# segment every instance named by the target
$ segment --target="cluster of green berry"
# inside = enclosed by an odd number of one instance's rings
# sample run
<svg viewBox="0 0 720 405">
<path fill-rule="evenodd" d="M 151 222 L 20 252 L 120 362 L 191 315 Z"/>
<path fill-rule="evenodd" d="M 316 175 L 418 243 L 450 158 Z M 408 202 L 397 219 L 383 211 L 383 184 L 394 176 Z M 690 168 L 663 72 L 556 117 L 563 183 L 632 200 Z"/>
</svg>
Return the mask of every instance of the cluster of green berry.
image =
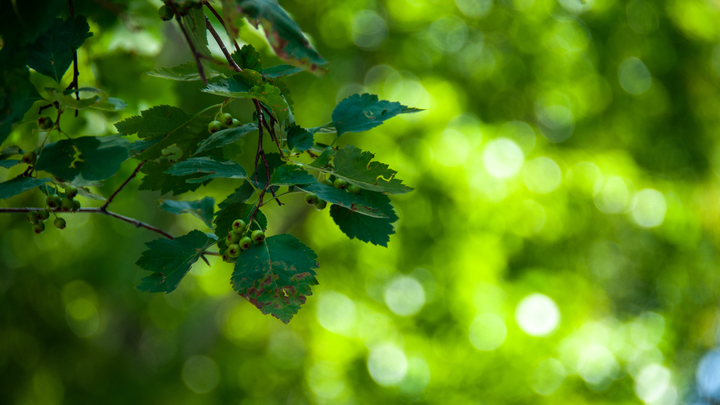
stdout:
<svg viewBox="0 0 720 405">
<path fill-rule="evenodd" d="M 26 217 L 27 221 L 31 223 L 33 227 L 33 231 L 37 234 L 42 233 L 45 229 L 44 221 L 48 219 L 51 213 L 46 209 L 41 209 L 41 210 L 29 212 Z M 64 229 L 66 225 L 65 220 L 59 217 L 57 217 L 54 222 L 55 227 L 59 229 Z"/>
<path fill-rule="evenodd" d="M 353 184 L 349 184 L 344 180 L 336 177 L 334 181 L 328 178 L 321 180 L 322 184 L 340 189 L 345 190 L 350 193 L 358 195 L 361 191 L 361 188 Z M 318 198 L 316 194 L 312 193 L 307 193 L 305 196 L 305 202 L 309 205 L 314 205 L 317 210 L 323 210 L 327 206 L 327 202 Z"/>
<path fill-rule="evenodd" d="M 232 115 L 228 113 L 223 113 L 216 115 L 215 120 L 211 121 L 208 125 L 208 131 L 212 134 L 218 131 L 228 128 L 232 128 L 237 127 L 241 125 L 240 121 L 232 117 Z"/>
<path fill-rule="evenodd" d="M 46 116 L 40 116 L 37 121 L 37 125 L 40 130 L 47 130 L 51 129 L 54 125 L 54 124 L 51 118 Z"/>
<path fill-rule="evenodd" d="M 53 210 L 76 211 L 80 209 L 81 205 L 79 201 L 73 198 L 79 193 L 76 187 L 72 185 L 66 185 L 65 188 L 65 196 L 61 198 L 58 194 L 51 194 L 47 196 L 46 201 L 46 205 Z"/>
<path fill-rule="evenodd" d="M 253 242 L 259 244 L 263 242 L 265 238 L 265 233 L 261 230 L 256 230 L 251 233 L 250 236 L 247 236 L 248 227 L 242 219 L 238 219 L 233 222 L 232 227 L 227 236 L 226 241 L 227 249 L 222 253 L 222 257 L 225 262 L 231 263 L 235 262 L 241 251 L 248 249 L 253 245 Z"/>
<path fill-rule="evenodd" d="M 181 16 L 185 16 L 189 12 L 191 8 L 202 8 L 202 2 L 184 1 L 175 1 L 175 6 L 178 12 Z M 164 21 L 168 21 L 173 20 L 174 14 L 172 9 L 166 5 L 162 5 L 158 11 L 159 17 Z"/>
</svg>

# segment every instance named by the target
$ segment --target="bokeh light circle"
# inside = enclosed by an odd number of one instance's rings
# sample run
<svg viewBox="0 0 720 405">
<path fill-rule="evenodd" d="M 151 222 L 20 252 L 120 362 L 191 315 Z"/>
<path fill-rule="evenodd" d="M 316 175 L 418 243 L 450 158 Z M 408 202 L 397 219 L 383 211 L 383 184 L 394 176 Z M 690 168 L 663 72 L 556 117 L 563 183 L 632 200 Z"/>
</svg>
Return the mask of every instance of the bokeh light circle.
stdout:
<svg viewBox="0 0 720 405">
<path fill-rule="evenodd" d="M 561 316 L 558 306 L 550 297 L 538 293 L 534 293 L 524 298 L 518 303 L 515 313 L 515 320 L 522 331 L 529 335 L 538 337 L 547 336 L 553 333 L 559 325 Z"/>
<path fill-rule="evenodd" d="M 517 144 L 512 140 L 505 138 L 497 138 L 487 144 L 482 155 L 485 168 L 490 175 L 499 179 L 505 179 L 513 176 L 519 172 L 524 162 L 524 156 L 523 152 Z"/>
<path fill-rule="evenodd" d="M 531 160 L 526 163 L 523 168 L 523 180 L 529 190 L 538 194 L 544 194 L 549 193 L 557 189 L 562 182 L 562 173 L 560 168 L 556 162 L 552 159 L 547 157 L 542 156 Z"/>
<path fill-rule="evenodd" d="M 326 329 L 331 332 L 343 335 L 348 334 L 351 330 L 355 323 L 356 317 L 356 310 L 354 302 L 346 296 L 340 293 L 332 291 L 325 291 L 319 295 L 316 310 L 318 323 Z"/>
<path fill-rule="evenodd" d="M 649 90 L 652 84 L 652 77 L 646 65 L 639 59 L 635 57 L 629 57 L 620 64 L 618 70 L 618 75 L 621 86 L 626 91 L 634 95 L 640 95 Z"/>
<path fill-rule="evenodd" d="M 197 355 L 189 358 L 184 364 L 182 371 L 182 378 L 187 387 L 196 393 L 203 394 L 212 391 L 218 384 L 220 377 L 220 373 L 215 361 L 206 356 Z"/>
<path fill-rule="evenodd" d="M 718 399 L 720 399 L 720 350 L 715 350 L 704 355 L 700 361 L 697 369 L 696 380 L 698 389 L 703 396 Z"/>
<path fill-rule="evenodd" d="M 505 341 L 507 336 L 507 328 L 504 321 L 496 315 L 487 313 L 476 316 L 470 327 L 469 334 L 469 339 L 475 348 L 482 351 L 491 351 L 496 349 L 502 345 Z"/>
<path fill-rule="evenodd" d="M 546 396 L 553 394 L 562 384 L 566 376 L 566 372 L 565 368 L 561 362 L 553 358 L 549 358 L 541 361 L 533 372 L 531 379 L 531 386 L 536 393 Z"/>
<path fill-rule="evenodd" d="M 412 316 L 419 312 L 422 308 L 425 302 L 425 293 L 422 285 L 418 280 L 413 277 L 405 276 L 398 276 L 389 283 L 385 290 L 384 296 L 386 304 L 393 313 L 400 316 Z"/>
<path fill-rule="evenodd" d="M 635 222 L 639 225 L 646 228 L 656 227 L 662 224 L 665 218 L 667 207 L 665 199 L 662 193 L 653 189 L 643 189 L 638 192 L 633 199 L 632 210 L 632 216 Z"/>
<path fill-rule="evenodd" d="M 373 379 L 381 386 L 390 386 L 397 385 L 405 376 L 407 372 L 408 366 L 407 358 L 402 350 L 393 344 L 386 343 L 373 348 L 368 356 L 367 363 L 368 370 Z"/>
</svg>

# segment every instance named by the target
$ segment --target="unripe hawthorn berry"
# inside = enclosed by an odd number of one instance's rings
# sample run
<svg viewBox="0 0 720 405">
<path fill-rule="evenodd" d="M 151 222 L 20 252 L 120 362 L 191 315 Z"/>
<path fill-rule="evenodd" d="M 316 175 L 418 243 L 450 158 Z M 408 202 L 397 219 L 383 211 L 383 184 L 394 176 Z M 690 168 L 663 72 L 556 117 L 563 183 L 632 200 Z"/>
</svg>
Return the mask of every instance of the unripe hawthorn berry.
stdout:
<svg viewBox="0 0 720 405">
<path fill-rule="evenodd" d="M 59 217 L 55 219 L 53 223 L 56 228 L 61 230 L 65 228 L 66 227 L 66 223 L 65 219 Z"/>
<path fill-rule="evenodd" d="M 309 205 L 311 205 L 316 204 L 319 200 L 316 194 L 312 193 L 307 193 L 304 198 L 306 203 Z"/>
<path fill-rule="evenodd" d="M 246 227 L 246 223 L 241 219 L 240 219 L 233 221 L 232 227 L 232 231 L 240 235 L 244 233 Z"/>
<path fill-rule="evenodd" d="M 36 234 L 40 234 L 41 233 L 45 230 L 45 226 L 43 222 L 39 222 L 34 224 L 33 225 L 33 229 Z"/>
<path fill-rule="evenodd" d="M 33 151 L 28 151 L 24 153 L 22 158 L 22 162 L 28 164 L 28 165 L 32 165 L 36 162 L 37 158 L 37 154 Z"/>
<path fill-rule="evenodd" d="M 38 217 L 38 218 L 40 221 L 44 221 L 48 219 L 50 215 L 49 211 L 45 209 L 44 209 L 37 211 Z"/>
<path fill-rule="evenodd" d="M 354 184 L 350 184 L 347 188 L 347 191 L 353 194 L 360 194 L 361 190 L 362 189 L 358 186 Z"/>
<path fill-rule="evenodd" d="M 243 237 L 239 242 L 239 246 L 244 250 L 246 250 L 252 246 L 252 240 L 249 238 L 251 237 Z"/>
<path fill-rule="evenodd" d="M 321 180 L 321 183 L 327 186 L 334 187 L 333 182 L 331 180 L 326 178 L 326 179 Z"/>
<path fill-rule="evenodd" d="M 47 130 L 53 127 L 53 122 L 51 118 L 46 116 L 42 116 L 38 118 L 37 123 L 39 129 L 43 130 Z"/>
<path fill-rule="evenodd" d="M 26 217 L 27 221 L 33 223 L 33 224 L 38 222 L 39 221 L 37 212 L 29 212 Z"/>
<path fill-rule="evenodd" d="M 222 256 L 223 260 L 224 261 L 228 263 L 232 263 L 236 262 L 237 258 L 237 257 L 229 257 L 226 251 Z"/>
<path fill-rule="evenodd" d="M 241 237 L 241 235 L 234 232 L 235 231 L 230 231 L 226 239 L 226 244 L 238 243 Z"/>
<path fill-rule="evenodd" d="M 233 122 L 233 118 L 231 114 L 227 113 L 222 113 L 218 119 L 218 121 L 223 125 L 230 128 Z"/>
<path fill-rule="evenodd" d="M 240 251 L 240 246 L 234 243 L 229 245 L 225 253 L 228 257 L 232 258 L 236 258 L 239 256 L 241 249 Z"/>
<path fill-rule="evenodd" d="M 158 13 L 160 18 L 164 21 L 169 21 L 173 18 L 174 14 L 172 10 L 168 7 L 166 5 L 162 5 L 159 10 Z"/>
<path fill-rule="evenodd" d="M 263 231 L 261 230 L 256 230 L 252 232 L 252 236 L 251 237 L 254 242 L 259 244 L 263 242 L 265 238 L 265 235 Z"/>
<path fill-rule="evenodd" d="M 233 118 L 231 124 L 228 126 L 231 128 L 239 127 L 241 124 L 242 123 L 238 120 Z"/>
<path fill-rule="evenodd" d="M 71 185 L 67 185 L 65 188 L 65 193 L 69 198 L 73 198 L 78 194 L 78 190 L 75 186 Z"/>
<path fill-rule="evenodd" d="M 327 202 L 323 200 L 319 200 L 315 205 L 316 210 L 320 211 L 324 209 L 327 205 Z"/>
<path fill-rule="evenodd" d="M 74 206 L 74 200 L 68 197 L 63 197 L 61 201 L 61 208 L 68 211 L 72 210 Z"/>
<path fill-rule="evenodd" d="M 211 121 L 208 125 L 208 131 L 212 134 L 223 129 L 223 124 L 219 121 Z"/>
<path fill-rule="evenodd" d="M 73 200 L 73 204 L 72 211 L 78 211 L 81 207 L 81 203 L 77 200 Z"/>
<path fill-rule="evenodd" d="M 339 178 L 336 178 L 333 184 L 335 188 L 342 189 L 346 189 L 348 185 L 347 181 L 344 180 Z"/>
<path fill-rule="evenodd" d="M 47 206 L 54 209 L 60 207 L 62 202 L 60 197 L 56 195 L 48 195 L 46 198 L 46 202 Z"/>
</svg>

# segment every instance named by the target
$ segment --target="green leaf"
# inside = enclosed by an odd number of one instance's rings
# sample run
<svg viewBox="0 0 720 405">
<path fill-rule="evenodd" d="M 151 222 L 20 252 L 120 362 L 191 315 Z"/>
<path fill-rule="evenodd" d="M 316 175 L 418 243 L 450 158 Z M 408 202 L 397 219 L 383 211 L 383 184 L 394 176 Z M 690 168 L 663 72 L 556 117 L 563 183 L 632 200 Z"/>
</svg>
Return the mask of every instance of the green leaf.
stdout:
<svg viewBox="0 0 720 405">
<path fill-rule="evenodd" d="M 235 52 L 231 55 L 240 68 L 245 69 L 250 69 L 259 72 L 263 72 L 262 65 L 261 56 L 255 49 L 252 45 L 246 43 L 240 50 Z"/>
<path fill-rule="evenodd" d="M 215 219 L 215 233 L 220 238 L 224 238 L 231 231 L 232 223 L 239 218 L 248 223 L 253 210 L 255 206 L 242 203 L 234 203 L 230 204 L 220 211 Z M 259 209 L 253 219 L 258 222 L 263 231 L 267 229 L 267 218 Z M 257 225 L 251 224 L 251 227 L 257 229 Z"/>
<path fill-rule="evenodd" d="M 233 289 L 259 309 L 264 314 L 270 314 L 287 324 L 299 310 L 301 305 L 305 303 L 307 296 L 312 295 L 311 286 L 318 284 L 315 271 L 319 266 L 316 260 L 317 256 L 312 250 L 290 234 L 282 234 L 267 238 L 264 243 L 253 246 L 242 252 L 237 261 L 231 279 Z"/>
<path fill-rule="evenodd" d="M 191 267 L 209 247 L 216 243 L 217 239 L 214 234 L 206 234 L 198 230 L 193 230 L 188 234 L 172 240 L 164 238 L 145 243 L 149 249 L 143 252 L 136 265 L 147 270 L 155 273 L 142 279 L 141 283 L 137 286 L 138 290 L 150 292 L 162 292 L 169 293 L 176 289 Z"/>
<path fill-rule="evenodd" d="M 190 201 L 159 200 L 158 203 L 161 208 L 171 214 L 191 214 L 202 221 L 211 229 L 213 229 L 212 221 L 214 213 L 215 200 L 211 197 L 206 197 L 201 200 Z"/>
<path fill-rule="evenodd" d="M 176 176 L 183 176 L 198 173 L 208 173 L 203 177 L 190 179 L 186 181 L 192 183 L 197 183 L 216 178 L 232 178 L 236 179 L 248 177 L 243 167 L 232 161 L 228 160 L 224 160 L 208 157 L 195 157 L 176 164 L 164 172 Z"/>
<path fill-rule="evenodd" d="M 182 23 L 188 32 L 190 39 L 193 44 L 196 51 L 197 52 L 204 57 L 212 59 L 212 55 L 208 47 L 207 34 L 206 18 L 202 7 L 198 8 L 192 7 L 187 14 L 182 17 Z"/>
<path fill-rule="evenodd" d="M 81 110 L 89 108 L 106 111 L 122 111 L 127 105 L 124 101 L 118 98 L 108 97 L 104 91 L 92 87 L 78 88 L 78 93 L 82 95 L 78 101 L 75 97 L 73 88 L 61 91 L 51 88 L 46 88 L 51 99 L 56 101 L 61 105 L 73 109 Z M 89 97 L 82 97 L 87 93 L 93 94 Z"/>
<path fill-rule="evenodd" d="M 72 181 L 77 178 L 79 182 L 102 180 L 106 179 L 114 175 L 120 167 L 121 163 L 129 157 L 128 150 L 130 142 L 118 135 L 99 137 L 81 137 L 73 139 L 62 140 L 45 146 L 38 159 L 35 169 L 46 171 L 66 181 Z"/>
<path fill-rule="evenodd" d="M 22 161 L 18 160 L 14 160 L 8 159 L 10 160 L 0 160 L 0 167 L 6 168 L 7 169 L 16 165 L 20 163 Z"/>
<path fill-rule="evenodd" d="M 312 148 L 314 144 L 314 137 L 312 133 L 303 128 L 299 126 L 291 126 L 287 133 L 287 137 L 288 147 L 295 153 L 299 152 L 303 152 Z"/>
<path fill-rule="evenodd" d="M 38 36 L 42 34 L 51 27 L 56 17 L 67 8 L 67 3 L 55 0 L 38 0 L 28 1 L 4 0 L 0 2 L 3 12 L 0 12 L 0 33 L 5 47 L 12 46 L 22 47 L 35 41 Z"/>
<path fill-rule="evenodd" d="M 26 52 L 14 50 L 11 45 L 7 45 L 0 50 L 0 145 L 4 142 L 11 132 L 13 124 L 20 122 L 25 114 L 32 106 L 35 102 L 42 99 L 34 85 L 29 80 L 30 73 L 25 64 L 27 57 Z"/>
<path fill-rule="evenodd" d="M 381 211 L 389 218 L 374 218 L 359 214 L 350 210 L 343 208 L 338 205 L 332 205 L 330 209 L 331 216 L 342 232 L 346 234 L 350 239 L 357 238 L 362 241 L 386 247 L 390 236 L 395 233 L 392 223 L 398 219 L 392 206 L 389 197 L 381 193 L 363 191 L 362 194 L 376 206 L 380 207 Z"/>
<path fill-rule="evenodd" d="M 262 75 L 268 78 L 277 78 L 281 77 L 290 76 L 298 73 L 303 71 L 304 69 L 285 64 L 280 64 L 262 70 Z"/>
<path fill-rule="evenodd" d="M 258 162 L 257 172 L 257 176 L 254 174 L 249 177 L 249 180 L 258 188 L 263 188 L 267 180 L 267 170 L 261 159 Z M 267 153 L 266 158 L 270 171 L 270 175 L 271 179 L 275 170 L 279 167 L 285 163 L 281 158 L 278 153 Z M 257 181 L 254 180 L 257 178 Z"/>
<path fill-rule="evenodd" d="M 170 192 L 174 195 L 179 195 L 187 192 L 196 190 L 202 185 L 208 183 L 190 183 L 186 181 L 203 176 L 200 174 L 195 174 L 184 176 L 172 176 L 163 172 L 171 167 L 173 163 L 166 160 L 161 162 L 151 161 L 147 161 L 140 171 L 145 174 L 139 187 L 138 190 L 158 190 L 163 194 Z"/>
<path fill-rule="evenodd" d="M 330 147 L 326 147 L 322 154 L 315 159 L 314 161 L 309 164 L 310 167 L 317 168 L 322 168 L 327 165 L 335 154 L 336 151 Z"/>
<path fill-rule="evenodd" d="M 336 153 L 334 160 L 334 170 L 328 172 L 362 188 L 372 191 L 381 192 L 388 194 L 406 194 L 414 189 L 404 185 L 400 179 L 394 178 L 397 172 L 389 168 L 388 165 L 378 162 L 371 162 L 374 156 L 371 152 L 364 152 L 351 145 L 349 145 Z"/>
<path fill-rule="evenodd" d="M 283 164 L 274 171 L 271 178 L 271 184 L 278 186 L 287 186 L 299 184 L 306 184 L 315 183 L 316 181 L 315 177 L 310 174 L 304 169 L 299 166 L 290 164 Z"/>
<path fill-rule="evenodd" d="M 9 198 L 43 184 L 51 180 L 50 178 L 37 178 L 20 176 L 0 184 L 0 200 Z"/>
<path fill-rule="evenodd" d="M 79 48 L 87 38 L 93 36 L 89 31 L 89 26 L 84 16 L 75 16 L 64 20 L 56 18 L 50 28 L 38 37 L 36 41 L 28 48 L 28 65 L 39 73 L 52 78 L 57 82 L 61 82 L 63 76 L 73 61 L 73 52 Z"/>
<path fill-rule="evenodd" d="M 302 67 L 318 74 L 327 71 L 323 67 L 327 64 L 326 60 L 313 48 L 303 34 L 299 26 L 275 0 L 222 0 L 223 13 L 226 23 L 226 27 L 233 37 L 237 39 L 238 29 L 244 16 L 257 28 L 259 24 L 262 24 L 269 43 L 279 58 L 292 65 Z"/>
<path fill-rule="evenodd" d="M 249 123 L 238 127 L 230 128 L 216 132 L 206 139 L 199 143 L 199 147 L 195 153 L 196 154 L 215 148 L 221 147 L 236 142 L 250 132 L 257 130 L 257 123 Z"/>
<path fill-rule="evenodd" d="M 91 192 L 85 187 L 77 187 L 78 192 L 78 196 L 79 195 L 85 198 L 100 201 L 108 201 L 105 197 L 95 194 Z"/>
<path fill-rule="evenodd" d="M 405 113 L 413 113 L 421 111 L 421 109 L 411 108 L 405 106 L 397 102 L 393 102 L 382 100 L 378 101 L 378 96 L 365 93 L 361 95 L 357 94 L 351 96 L 343 100 L 337 105 L 332 114 L 332 120 L 337 130 L 338 137 L 347 132 L 360 132 L 365 131 L 380 125 L 385 121 L 397 115 Z"/>
<path fill-rule="evenodd" d="M 338 205 L 364 215 L 380 218 L 387 218 L 387 215 L 382 212 L 380 207 L 376 206 L 366 197 L 362 195 L 356 195 L 334 187 L 324 185 L 318 182 L 304 186 L 295 186 L 300 190 L 308 192 L 315 193 L 317 197 L 330 203 Z"/>
<path fill-rule="evenodd" d="M 0 160 L 8 159 L 10 157 L 15 155 L 19 155 L 23 153 L 21 149 L 19 147 L 15 146 L 12 146 L 4 148 L 0 151 Z"/>
<path fill-rule="evenodd" d="M 188 62 L 169 68 L 160 68 L 147 72 L 148 75 L 155 77 L 177 81 L 198 81 L 202 80 L 197 68 L 196 62 Z M 202 61 L 203 69 L 205 75 L 208 80 L 222 75 L 221 73 L 211 68 L 210 65 Z"/>
<path fill-rule="evenodd" d="M 223 201 L 218 205 L 220 209 L 223 209 L 229 205 L 235 203 L 244 203 L 251 197 L 255 194 L 255 190 L 249 182 L 244 181 L 242 186 L 239 187 Z"/>
<path fill-rule="evenodd" d="M 260 84 L 251 87 L 239 74 L 230 79 L 223 79 L 209 83 L 205 88 L 200 90 L 204 92 L 224 97 L 257 99 L 267 105 L 273 112 L 275 117 L 280 122 L 284 122 L 289 114 L 289 106 L 284 98 L 280 89 L 268 83 Z"/>
</svg>

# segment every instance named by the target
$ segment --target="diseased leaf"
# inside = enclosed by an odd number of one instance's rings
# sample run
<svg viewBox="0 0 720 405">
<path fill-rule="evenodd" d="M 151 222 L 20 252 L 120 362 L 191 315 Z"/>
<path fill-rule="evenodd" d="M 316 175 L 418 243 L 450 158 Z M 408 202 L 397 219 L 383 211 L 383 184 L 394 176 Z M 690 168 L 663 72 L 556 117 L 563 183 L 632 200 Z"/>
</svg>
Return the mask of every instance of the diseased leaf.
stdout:
<svg viewBox="0 0 720 405">
<path fill-rule="evenodd" d="M 289 106 L 284 98 L 280 89 L 269 83 L 260 84 L 252 86 L 245 81 L 241 75 L 236 75 L 229 79 L 222 79 L 210 83 L 200 91 L 224 97 L 257 99 L 267 105 L 272 111 L 279 122 L 284 122 L 289 114 Z"/>
<path fill-rule="evenodd" d="M 107 179 L 115 174 L 120 167 L 121 163 L 128 158 L 129 142 L 118 134 L 109 136 L 97 137 L 89 136 L 63 140 L 45 146 L 38 159 L 36 169 L 48 172 L 66 181 L 72 181 L 77 178 L 76 183 L 80 184 L 84 181 L 94 181 Z"/>
<path fill-rule="evenodd" d="M 176 164 L 164 172 L 176 176 L 183 176 L 198 173 L 208 173 L 204 176 L 199 178 L 188 179 L 187 182 L 192 183 L 197 183 L 216 178 L 246 178 L 247 174 L 242 166 L 230 160 L 224 160 L 208 157 L 195 157 Z"/>
<path fill-rule="evenodd" d="M 212 197 L 206 197 L 201 200 L 191 201 L 159 200 L 158 203 L 160 208 L 172 214 L 191 214 L 202 221 L 211 229 L 213 229 L 212 221 L 214 214 L 214 208 L 215 202 Z"/>
<path fill-rule="evenodd" d="M 30 73 L 25 64 L 28 54 L 24 51 L 16 51 L 11 45 L 7 45 L 0 50 L 0 144 L 2 144 L 9 135 L 13 124 L 20 122 L 25 114 L 32 106 L 34 102 L 42 99 L 34 85 L 29 80 Z M 1 14 L 12 14 L 9 12 Z"/>
<path fill-rule="evenodd" d="M 378 95 L 364 94 L 355 94 L 343 100 L 337 105 L 332 114 L 332 120 L 337 130 L 337 137 L 348 132 L 360 132 L 368 130 L 380 125 L 385 121 L 399 114 L 421 112 L 421 109 L 407 107 L 397 102 L 393 102 L 382 100 L 378 100 Z"/>
<path fill-rule="evenodd" d="M 338 205 L 331 206 L 330 211 L 331 216 L 335 222 L 340 228 L 350 239 L 357 238 L 363 242 L 367 242 L 386 247 L 389 240 L 389 236 L 395 233 L 392 223 L 398 220 L 398 218 L 390 202 L 390 198 L 382 193 L 362 191 L 362 195 L 364 196 L 382 211 L 389 218 L 374 218 L 359 214 Z"/>
<path fill-rule="evenodd" d="M 137 288 L 142 291 L 168 293 L 174 291 L 192 266 L 208 248 L 215 244 L 218 239 L 212 234 L 206 234 L 198 230 L 193 230 L 188 234 L 173 240 L 162 238 L 146 243 L 149 249 L 143 252 L 136 265 L 146 270 L 154 272 L 151 276 L 143 278 Z"/>
<path fill-rule="evenodd" d="M 238 28 L 242 22 L 242 18 L 246 17 L 256 27 L 261 24 L 266 34 L 268 41 L 278 57 L 291 65 L 303 67 L 317 74 L 325 72 L 324 66 L 328 63 L 310 44 L 303 34 L 299 26 L 275 0 L 222 0 L 223 13 L 227 30 L 236 39 L 238 35 Z"/>
<path fill-rule="evenodd" d="M 304 169 L 296 165 L 287 164 L 283 164 L 274 171 L 271 178 L 271 184 L 278 186 L 288 186 L 298 184 L 306 184 L 315 183 L 316 181 L 315 177 L 310 174 Z"/>
<path fill-rule="evenodd" d="M 288 147 L 294 152 L 303 152 L 312 148 L 314 144 L 314 137 L 312 133 L 303 128 L 299 126 L 291 126 L 287 133 L 287 137 Z"/>
<path fill-rule="evenodd" d="M 63 20 L 59 18 L 55 19 L 49 29 L 40 35 L 34 43 L 28 47 L 28 65 L 39 73 L 52 78 L 59 83 L 73 60 L 73 52 L 79 48 L 87 38 L 93 36 L 89 31 L 89 26 L 84 16 L 76 16 Z"/>
<path fill-rule="evenodd" d="M 177 81 L 198 81 L 202 80 L 197 68 L 196 62 L 188 62 L 169 68 L 160 68 L 147 72 L 148 75 L 155 77 Z M 203 70 L 206 77 L 209 80 L 223 75 L 221 73 L 215 70 L 204 60 L 201 62 L 203 66 Z"/>
<path fill-rule="evenodd" d="M 364 152 L 351 145 L 349 145 L 336 153 L 334 160 L 334 170 L 330 172 L 336 176 L 344 179 L 351 183 L 368 190 L 390 194 L 404 194 L 413 190 L 413 189 L 403 184 L 401 180 L 394 177 L 397 172 L 389 168 L 388 165 L 378 162 L 371 162 L 374 156 L 371 152 Z"/>
<path fill-rule="evenodd" d="M 236 142 L 249 133 L 257 130 L 257 123 L 249 123 L 241 126 L 222 130 L 216 132 L 206 139 L 199 143 L 199 147 L 195 153 L 196 154 L 215 148 L 221 147 Z"/>
<path fill-rule="evenodd" d="M 215 219 L 215 233 L 220 238 L 224 238 L 230 232 L 232 224 L 235 220 L 240 219 L 248 223 L 253 210 L 255 206 L 242 203 L 235 203 L 230 204 L 220 211 Z M 253 219 L 258 222 L 263 231 L 267 229 L 267 218 L 259 209 Z M 257 225 L 251 224 L 251 228 L 257 229 Z"/>
<path fill-rule="evenodd" d="M 364 215 L 380 218 L 387 218 L 387 215 L 382 212 L 380 207 L 376 206 L 369 200 L 365 196 L 352 194 L 340 189 L 322 184 L 317 182 L 312 184 L 295 187 L 299 189 L 308 192 L 315 193 L 319 199 L 341 206 Z"/>
<path fill-rule="evenodd" d="M 229 205 L 235 203 L 243 203 L 247 201 L 251 196 L 255 194 L 255 190 L 249 182 L 244 181 L 242 186 L 239 187 L 223 201 L 218 205 L 220 209 L 223 209 Z"/>
<path fill-rule="evenodd" d="M 50 178 L 37 178 L 22 176 L 20 176 L 2 183 L 0 183 L 0 200 L 9 198 L 43 184 L 51 180 Z"/>
<path fill-rule="evenodd" d="M 268 78 L 277 78 L 281 77 L 290 76 L 298 73 L 304 71 L 304 68 L 295 67 L 291 65 L 284 64 L 280 64 L 262 70 L 262 75 Z"/>
<path fill-rule="evenodd" d="M 318 284 L 315 271 L 319 266 L 316 260 L 317 256 L 312 250 L 290 234 L 282 234 L 268 237 L 264 243 L 253 246 L 242 252 L 237 261 L 231 279 L 233 289 L 259 309 L 264 314 L 270 314 L 287 324 L 305 302 L 307 296 L 312 295 L 311 286 Z"/>
<path fill-rule="evenodd" d="M 8 159 L 10 160 L 0 160 L 0 167 L 6 168 L 7 169 L 16 165 L 20 163 L 22 161 L 18 160 Z"/>
</svg>

